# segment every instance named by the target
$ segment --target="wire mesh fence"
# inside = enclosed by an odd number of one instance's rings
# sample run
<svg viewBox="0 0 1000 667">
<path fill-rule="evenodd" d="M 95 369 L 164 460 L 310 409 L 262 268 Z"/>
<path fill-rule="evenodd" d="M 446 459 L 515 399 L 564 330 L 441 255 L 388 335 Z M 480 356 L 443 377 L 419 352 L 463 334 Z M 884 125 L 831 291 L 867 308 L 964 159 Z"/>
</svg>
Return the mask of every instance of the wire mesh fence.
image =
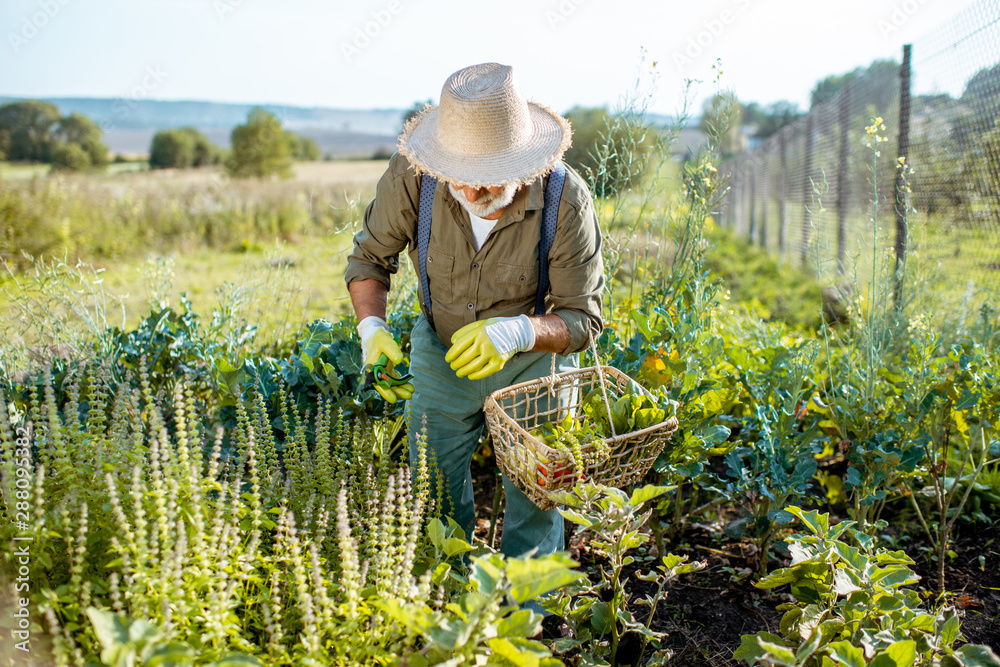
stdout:
<svg viewBox="0 0 1000 667">
<path fill-rule="evenodd" d="M 957 302 L 996 302 L 1000 292 L 1000 0 L 980 0 L 922 39 L 904 47 L 899 61 L 879 61 L 841 87 L 829 100 L 816 99 L 808 113 L 724 163 L 722 170 L 730 178 L 730 191 L 720 217 L 721 224 L 829 281 L 848 281 L 852 273 L 868 277 L 880 258 L 902 261 L 907 275 L 917 271 L 941 308 Z M 865 129 L 879 116 L 886 129 L 875 128 L 884 140 L 877 144 Z M 908 168 L 900 169 L 901 156 Z"/>
</svg>

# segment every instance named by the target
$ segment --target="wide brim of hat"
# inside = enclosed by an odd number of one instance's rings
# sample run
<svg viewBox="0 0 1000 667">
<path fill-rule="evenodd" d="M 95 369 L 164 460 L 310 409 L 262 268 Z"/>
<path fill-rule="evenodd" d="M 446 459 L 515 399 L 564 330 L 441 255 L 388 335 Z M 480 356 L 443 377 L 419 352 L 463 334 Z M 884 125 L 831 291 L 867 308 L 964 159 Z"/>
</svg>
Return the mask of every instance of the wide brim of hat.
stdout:
<svg viewBox="0 0 1000 667">
<path fill-rule="evenodd" d="M 446 148 L 437 140 L 438 107 L 427 107 L 418 115 L 408 121 L 398 140 L 398 148 L 418 173 L 424 173 L 460 186 L 482 187 L 512 184 L 522 185 L 550 172 L 570 145 L 572 132 L 569 122 L 545 106 L 529 101 L 528 106 L 533 131 L 525 141 L 499 152 L 484 154 L 457 153 Z"/>
</svg>

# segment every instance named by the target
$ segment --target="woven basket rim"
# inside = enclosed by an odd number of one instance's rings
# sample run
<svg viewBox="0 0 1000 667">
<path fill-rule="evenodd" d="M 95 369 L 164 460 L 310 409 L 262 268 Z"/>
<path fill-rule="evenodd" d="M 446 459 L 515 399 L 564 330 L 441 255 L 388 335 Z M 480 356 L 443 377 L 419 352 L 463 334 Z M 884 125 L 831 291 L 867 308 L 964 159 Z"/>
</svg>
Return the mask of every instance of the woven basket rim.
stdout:
<svg viewBox="0 0 1000 667">
<path fill-rule="evenodd" d="M 647 396 L 652 397 L 651 393 L 644 387 L 619 369 L 604 365 L 596 365 L 561 372 L 512 385 L 493 392 L 486 398 L 485 409 L 493 412 L 519 435 L 523 441 L 528 441 L 543 448 L 542 453 L 547 455 L 564 453 L 533 436 L 521 426 L 518 420 L 512 417 L 499 404 L 498 399 L 515 395 L 523 390 L 539 386 L 548 387 L 558 384 L 559 380 L 584 375 L 592 376 L 602 372 L 615 376 L 617 380 L 626 380 L 639 389 Z M 606 444 L 612 446 L 664 430 L 672 434 L 679 426 L 678 417 L 674 415 L 663 421 L 645 428 L 611 436 L 603 439 Z"/>
</svg>

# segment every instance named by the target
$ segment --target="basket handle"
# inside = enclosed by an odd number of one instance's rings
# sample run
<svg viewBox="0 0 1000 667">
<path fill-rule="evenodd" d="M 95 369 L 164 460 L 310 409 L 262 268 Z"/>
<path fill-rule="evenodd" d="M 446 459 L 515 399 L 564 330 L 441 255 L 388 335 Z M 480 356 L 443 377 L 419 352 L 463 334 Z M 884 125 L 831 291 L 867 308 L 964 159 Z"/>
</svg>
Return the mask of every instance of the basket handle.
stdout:
<svg viewBox="0 0 1000 667">
<path fill-rule="evenodd" d="M 601 390 L 608 417 L 608 423 L 612 433 L 612 438 L 617 437 L 613 421 L 613 419 L 605 384 L 605 378 L 596 345 L 596 339 L 592 337 L 591 344 L 591 350 L 594 356 L 595 367 L 597 371 Z M 553 362 L 553 370 L 554 368 L 554 360 Z"/>
</svg>

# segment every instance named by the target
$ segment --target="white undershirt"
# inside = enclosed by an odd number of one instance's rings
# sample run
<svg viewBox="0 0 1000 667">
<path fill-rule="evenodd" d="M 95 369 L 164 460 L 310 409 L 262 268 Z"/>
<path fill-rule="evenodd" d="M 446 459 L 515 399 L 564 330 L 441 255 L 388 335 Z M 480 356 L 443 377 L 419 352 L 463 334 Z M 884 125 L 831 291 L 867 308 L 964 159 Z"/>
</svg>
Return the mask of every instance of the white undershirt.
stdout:
<svg viewBox="0 0 1000 667">
<path fill-rule="evenodd" d="M 469 214 L 470 220 L 475 240 L 476 250 L 480 249 L 491 231 L 498 221 L 485 219 L 470 213 Z"/>
</svg>

